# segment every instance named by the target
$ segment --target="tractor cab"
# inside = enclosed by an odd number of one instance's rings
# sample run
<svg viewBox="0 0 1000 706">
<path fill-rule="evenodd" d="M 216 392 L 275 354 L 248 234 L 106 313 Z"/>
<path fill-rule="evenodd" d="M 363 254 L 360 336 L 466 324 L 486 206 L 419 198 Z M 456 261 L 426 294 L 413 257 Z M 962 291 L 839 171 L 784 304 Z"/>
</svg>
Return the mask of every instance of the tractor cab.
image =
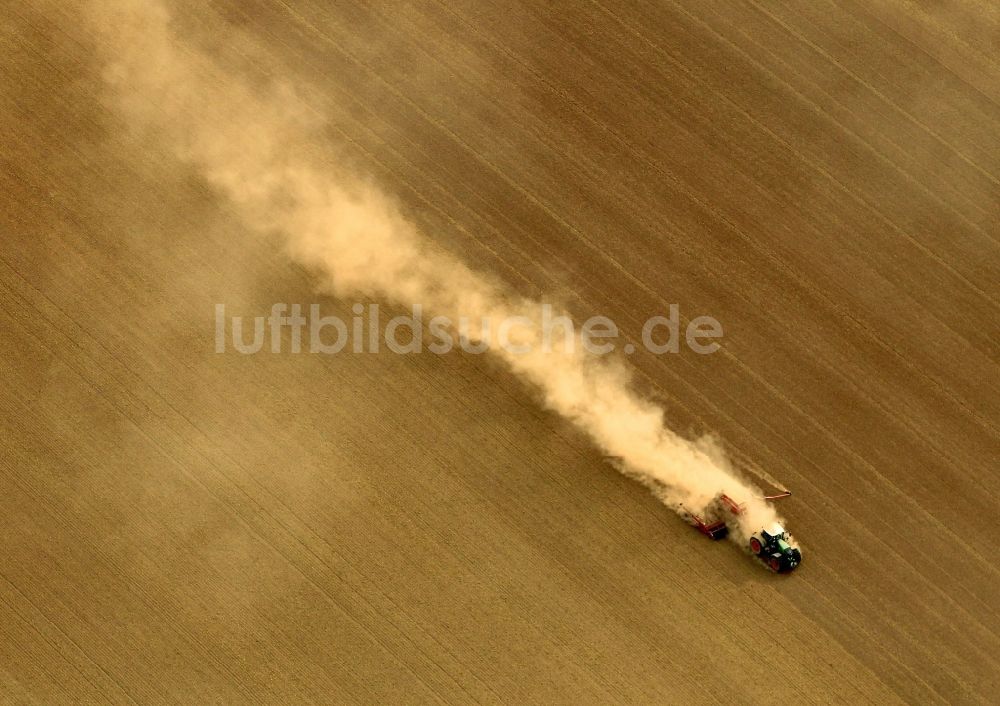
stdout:
<svg viewBox="0 0 1000 706">
<path fill-rule="evenodd" d="M 761 531 L 761 537 L 765 540 L 765 544 L 769 545 L 778 541 L 786 539 L 786 532 L 782 526 L 776 523 L 775 523 Z"/>
</svg>

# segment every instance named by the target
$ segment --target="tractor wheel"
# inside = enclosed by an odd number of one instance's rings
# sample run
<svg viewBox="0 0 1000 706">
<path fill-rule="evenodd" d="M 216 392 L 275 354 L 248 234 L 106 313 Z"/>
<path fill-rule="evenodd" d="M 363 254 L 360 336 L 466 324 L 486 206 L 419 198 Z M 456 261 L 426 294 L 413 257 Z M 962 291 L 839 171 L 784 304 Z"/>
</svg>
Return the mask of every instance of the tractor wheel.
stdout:
<svg viewBox="0 0 1000 706">
<path fill-rule="evenodd" d="M 755 555 L 759 555 L 761 551 L 762 547 L 761 542 L 755 537 L 750 538 L 750 546 L 751 550 Z"/>
<path fill-rule="evenodd" d="M 774 572 L 778 572 L 780 569 L 780 564 L 777 558 L 772 558 L 769 563 L 770 567 Z"/>
</svg>

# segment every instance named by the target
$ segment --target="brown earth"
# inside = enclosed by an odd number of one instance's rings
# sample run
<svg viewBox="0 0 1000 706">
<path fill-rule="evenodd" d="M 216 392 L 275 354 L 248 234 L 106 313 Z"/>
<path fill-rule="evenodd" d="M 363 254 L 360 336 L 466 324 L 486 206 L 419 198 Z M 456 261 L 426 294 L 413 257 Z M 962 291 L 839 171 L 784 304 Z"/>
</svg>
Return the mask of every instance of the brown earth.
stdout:
<svg viewBox="0 0 1000 706">
<path fill-rule="evenodd" d="M 579 314 L 606 313 L 634 338 L 645 319 L 678 302 L 685 320 L 706 312 L 723 322 L 723 349 L 714 355 L 634 355 L 638 386 L 663 404 L 672 427 L 687 434 L 716 433 L 745 468 L 761 468 L 796 492 L 781 509 L 805 550 L 805 564 L 791 576 L 775 577 L 727 544 L 708 542 L 607 464 L 590 444 L 488 357 L 213 353 L 213 305 L 224 301 L 232 314 L 265 315 L 273 302 L 314 302 L 347 318 L 351 304 L 318 297 L 311 276 L 287 261 L 271 238 L 251 235 L 227 203 L 165 147 L 127 131 L 103 100 L 97 48 L 74 3 L 4 3 L 0 39 L 0 349 L 2 440 L 0 499 L 0 700 L 11 702 L 715 702 L 992 702 L 1000 686 L 1000 514 L 998 509 L 1000 276 L 1000 13 L 989 3 L 834 0 L 508 3 L 219 0 L 177 5 L 176 22 L 201 47 L 257 46 L 238 70 L 260 80 L 288 77 L 327 121 L 326 144 L 395 197 L 425 233 L 525 295 L 557 297 Z"/>
</svg>

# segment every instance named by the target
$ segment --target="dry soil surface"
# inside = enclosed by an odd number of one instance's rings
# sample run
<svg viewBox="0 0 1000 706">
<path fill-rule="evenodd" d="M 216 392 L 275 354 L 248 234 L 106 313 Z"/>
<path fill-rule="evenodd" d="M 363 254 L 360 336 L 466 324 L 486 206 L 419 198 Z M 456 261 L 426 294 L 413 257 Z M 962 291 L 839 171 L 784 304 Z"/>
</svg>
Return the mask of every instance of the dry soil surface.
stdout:
<svg viewBox="0 0 1000 706">
<path fill-rule="evenodd" d="M 220 195 L 166 147 L 127 130 L 104 98 L 100 50 L 77 2 L 0 2 L 0 420 L 0 700 L 12 702 L 646 702 L 989 702 L 1000 688 L 999 330 L 1000 326 L 1000 13 L 991 2 L 689 0 L 532 3 L 219 0 L 175 3 L 175 21 L 195 47 L 224 56 L 254 46 L 232 69 L 263 83 L 279 78 L 298 85 L 326 126 L 318 142 L 394 197 L 426 235 L 526 296 L 552 296 L 578 313 L 610 315 L 634 341 L 644 320 L 678 303 L 683 321 L 709 313 L 725 326 L 720 352 L 631 356 L 639 387 L 664 406 L 670 426 L 687 435 L 716 433 L 743 467 L 763 470 L 795 491 L 781 509 L 806 552 L 803 566 L 790 576 L 772 576 L 728 543 L 710 543 L 610 466 L 591 444 L 488 356 L 215 354 L 214 304 L 248 316 L 267 314 L 272 302 L 311 303 L 347 318 L 352 303 L 317 296 L 312 275 L 289 262 L 272 236 L 254 234 Z"/>
</svg>

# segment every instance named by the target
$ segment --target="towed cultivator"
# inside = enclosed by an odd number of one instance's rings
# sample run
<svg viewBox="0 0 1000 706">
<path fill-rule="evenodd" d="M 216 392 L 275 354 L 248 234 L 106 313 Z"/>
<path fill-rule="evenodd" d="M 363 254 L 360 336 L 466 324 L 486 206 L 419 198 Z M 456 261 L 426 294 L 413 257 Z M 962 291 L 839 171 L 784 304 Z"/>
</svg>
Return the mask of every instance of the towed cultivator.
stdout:
<svg viewBox="0 0 1000 706">
<path fill-rule="evenodd" d="M 749 541 L 749 550 L 776 573 L 789 572 L 801 564 L 801 550 L 791 544 L 787 532 L 779 524 L 775 523 L 767 527 L 760 528 L 751 535 Z M 710 506 L 704 517 L 685 510 L 685 518 L 704 534 L 714 540 L 725 538 L 730 531 L 726 521 L 732 516 L 740 516 L 746 507 L 724 494 L 720 494 Z M 775 500 L 790 496 L 791 492 L 787 491 L 776 495 L 765 496 L 764 500 Z"/>
</svg>

